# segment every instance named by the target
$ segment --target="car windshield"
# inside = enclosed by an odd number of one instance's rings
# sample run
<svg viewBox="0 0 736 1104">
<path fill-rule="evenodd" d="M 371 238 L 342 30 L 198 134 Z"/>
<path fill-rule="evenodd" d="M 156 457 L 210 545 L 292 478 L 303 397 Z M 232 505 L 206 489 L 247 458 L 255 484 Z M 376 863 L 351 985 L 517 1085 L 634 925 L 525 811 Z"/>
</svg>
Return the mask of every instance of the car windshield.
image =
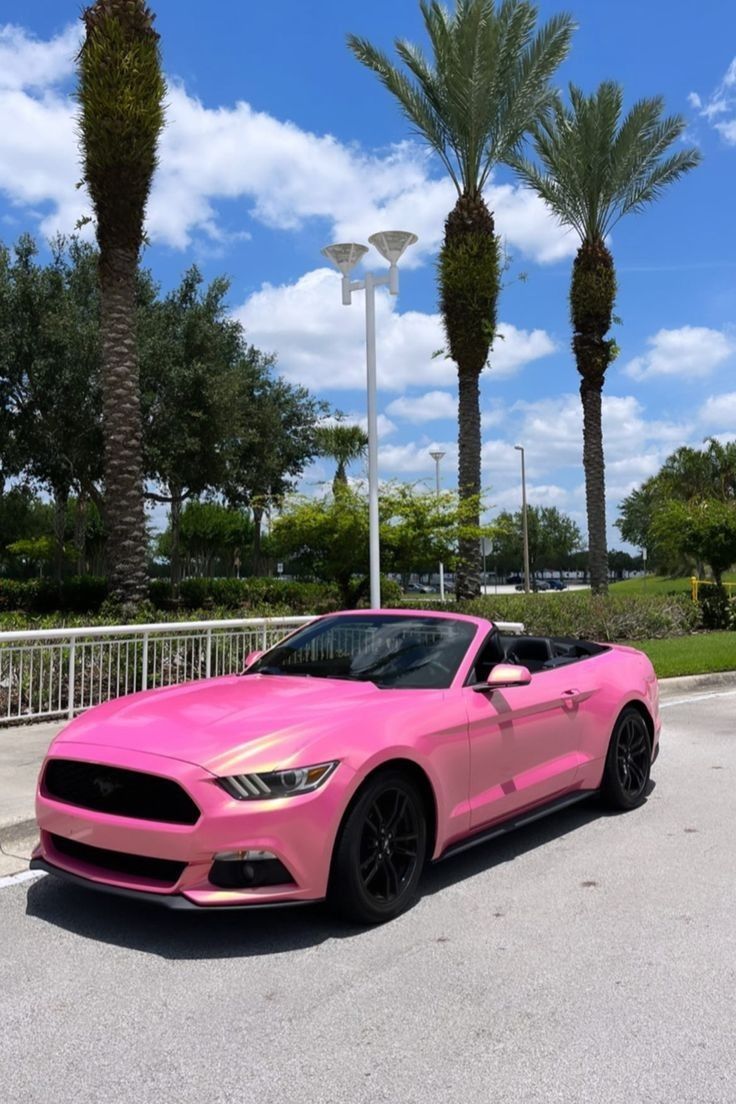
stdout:
<svg viewBox="0 0 736 1104">
<path fill-rule="evenodd" d="M 270 650 L 248 669 L 248 673 L 332 678 L 372 682 L 382 688 L 449 688 L 476 632 L 476 626 L 469 622 L 445 618 L 375 614 L 329 617 L 307 626 Z"/>
</svg>

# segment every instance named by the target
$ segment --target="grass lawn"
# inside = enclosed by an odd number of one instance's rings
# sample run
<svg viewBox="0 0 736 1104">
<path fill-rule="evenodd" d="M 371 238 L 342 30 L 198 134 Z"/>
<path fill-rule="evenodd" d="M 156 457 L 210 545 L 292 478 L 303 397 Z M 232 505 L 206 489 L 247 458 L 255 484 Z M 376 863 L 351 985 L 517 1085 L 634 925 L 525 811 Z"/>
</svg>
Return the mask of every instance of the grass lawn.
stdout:
<svg viewBox="0 0 736 1104">
<path fill-rule="evenodd" d="M 691 590 L 690 578 L 672 578 L 649 575 L 643 578 L 634 578 L 609 584 L 609 590 L 612 595 L 647 595 L 645 594 L 660 595 L 672 593 L 683 593 L 690 594 Z M 736 582 L 736 573 L 731 572 L 724 574 L 723 582 Z"/>
<path fill-rule="evenodd" d="M 736 670 L 736 632 L 711 632 L 679 637 L 632 642 L 632 646 L 645 652 L 651 660 L 659 678 Z"/>
</svg>

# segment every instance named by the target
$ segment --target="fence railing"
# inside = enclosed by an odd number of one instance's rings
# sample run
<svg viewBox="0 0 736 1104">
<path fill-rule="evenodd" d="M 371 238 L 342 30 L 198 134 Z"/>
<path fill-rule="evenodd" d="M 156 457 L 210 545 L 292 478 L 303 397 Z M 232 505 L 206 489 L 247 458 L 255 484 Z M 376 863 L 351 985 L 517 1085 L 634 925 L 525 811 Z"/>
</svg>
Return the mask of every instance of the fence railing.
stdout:
<svg viewBox="0 0 736 1104">
<path fill-rule="evenodd" d="M 269 647 L 295 628 L 313 619 L 308 616 L 115 626 L 0 632 L 0 725 L 74 715 L 102 702 L 140 690 L 164 686 L 200 678 L 233 673 L 241 669 L 247 653 Z"/>
<path fill-rule="evenodd" d="M 711 587 L 716 585 L 713 580 L 702 580 L 694 576 L 690 578 L 691 586 L 691 594 L 693 602 L 697 602 L 699 598 L 699 591 L 701 587 Z M 736 600 L 736 583 L 730 582 L 726 582 L 722 584 L 730 600 Z"/>
<path fill-rule="evenodd" d="M 172 685 L 192 680 L 234 673 L 242 669 L 246 655 L 254 650 L 265 650 L 296 628 L 314 619 L 311 615 L 116 626 L 68 628 L 0 632 L 0 726 L 36 720 L 70 717 L 102 702 L 137 691 Z M 516 633 L 525 631 L 522 623 L 495 622 L 499 630 Z"/>
</svg>

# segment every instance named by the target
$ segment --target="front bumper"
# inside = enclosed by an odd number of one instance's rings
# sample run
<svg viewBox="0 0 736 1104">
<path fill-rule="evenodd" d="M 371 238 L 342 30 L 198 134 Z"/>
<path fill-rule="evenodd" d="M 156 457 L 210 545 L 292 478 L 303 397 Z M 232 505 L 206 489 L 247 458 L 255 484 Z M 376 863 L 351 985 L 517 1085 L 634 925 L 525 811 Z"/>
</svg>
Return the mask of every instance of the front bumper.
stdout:
<svg viewBox="0 0 736 1104">
<path fill-rule="evenodd" d="M 156 904 L 176 911 L 199 912 L 203 911 L 203 905 L 180 894 L 155 894 L 149 891 L 129 889 L 109 883 L 99 882 L 73 873 L 49 862 L 41 857 L 33 857 L 30 862 L 30 869 L 41 870 L 71 884 L 127 899 Z M 218 909 L 228 910 L 281 908 L 287 906 L 306 905 L 313 903 L 313 899 L 287 900 L 225 904 L 218 904 Z"/>
<path fill-rule="evenodd" d="M 243 802 L 230 797 L 207 770 L 182 761 L 145 753 L 65 742 L 51 750 L 50 758 L 61 758 L 135 770 L 174 780 L 190 795 L 202 813 L 194 825 L 137 820 L 68 804 L 51 797 L 39 783 L 35 805 L 41 840 L 33 855 L 32 867 L 90 887 L 140 899 L 153 900 L 174 909 L 229 908 L 319 901 L 326 896 L 332 850 L 343 807 L 340 769 L 316 792 L 278 800 Z M 222 888 L 210 883 L 209 876 L 216 853 L 244 850 L 268 850 L 279 859 L 292 879 L 289 883 L 251 888 Z M 170 884 L 149 876 L 120 872 L 64 853 L 54 846 L 54 836 L 94 849 L 183 864 L 180 875 Z"/>
</svg>

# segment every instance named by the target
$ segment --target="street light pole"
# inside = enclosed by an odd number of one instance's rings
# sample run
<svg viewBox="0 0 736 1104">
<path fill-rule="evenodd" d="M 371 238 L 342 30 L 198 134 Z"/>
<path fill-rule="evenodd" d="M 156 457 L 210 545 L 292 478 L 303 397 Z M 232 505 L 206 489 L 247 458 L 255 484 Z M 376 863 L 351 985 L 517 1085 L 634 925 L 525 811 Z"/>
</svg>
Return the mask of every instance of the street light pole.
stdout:
<svg viewBox="0 0 736 1104">
<path fill-rule="evenodd" d="M 368 272 L 363 281 L 351 281 L 350 272 L 368 251 L 367 247 L 358 243 L 337 243 L 320 250 L 342 273 L 342 305 L 351 305 L 353 291 L 365 290 L 366 318 L 367 412 L 369 507 L 369 567 L 371 608 L 377 609 L 381 606 L 378 474 L 377 391 L 375 308 L 375 287 L 387 286 L 391 295 L 398 295 L 399 284 L 397 263 L 406 248 L 418 240 L 415 234 L 398 231 L 388 231 L 371 235 L 368 240 L 389 263 L 389 272 L 378 276 Z"/>
<path fill-rule="evenodd" d="M 528 518 L 525 473 L 525 451 L 524 447 L 518 445 L 513 447 L 521 453 L 522 502 L 523 553 L 524 561 L 524 585 L 526 594 L 530 592 L 529 546 L 528 533 Z"/>
<path fill-rule="evenodd" d="M 431 450 L 429 454 L 435 460 L 436 470 L 436 495 L 439 500 L 441 491 L 440 484 L 440 462 L 446 452 L 439 450 Z M 444 574 L 443 562 L 439 561 L 439 567 L 440 589 L 440 599 L 443 603 L 445 599 Z"/>
</svg>

